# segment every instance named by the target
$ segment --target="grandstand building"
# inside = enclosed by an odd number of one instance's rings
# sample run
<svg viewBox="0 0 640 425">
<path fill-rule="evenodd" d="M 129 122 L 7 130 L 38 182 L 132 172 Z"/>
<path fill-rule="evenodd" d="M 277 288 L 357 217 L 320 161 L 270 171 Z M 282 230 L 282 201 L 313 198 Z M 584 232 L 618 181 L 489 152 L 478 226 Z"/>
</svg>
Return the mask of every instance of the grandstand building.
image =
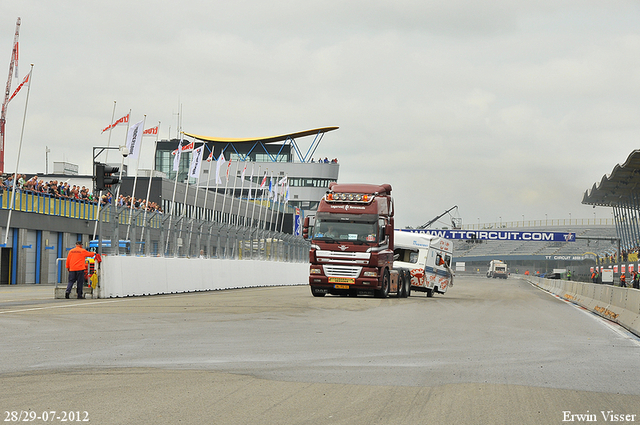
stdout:
<svg viewBox="0 0 640 425">
<path fill-rule="evenodd" d="M 289 184 L 288 207 L 303 209 L 305 215 L 317 209 L 319 201 L 325 193 L 330 183 L 338 180 L 339 166 L 338 161 L 321 162 L 313 159 L 315 152 L 324 135 L 328 132 L 338 129 L 338 127 L 326 127 L 271 137 L 237 139 L 203 136 L 190 133 L 184 133 L 189 142 L 194 141 L 195 148 L 206 145 L 204 158 L 210 157 L 216 161 L 222 153 L 226 161 L 231 160 L 229 184 L 223 176 L 223 184 L 216 185 L 216 162 L 202 163 L 199 178 L 190 180 L 191 183 L 197 183 L 199 187 L 230 194 L 238 198 L 247 198 L 250 192 L 255 194 L 265 176 L 269 179 L 280 180 L 287 175 Z M 155 170 L 166 174 L 170 182 L 175 179 L 176 173 L 173 169 L 174 152 L 181 141 L 175 139 L 158 141 L 155 156 Z M 191 152 L 181 156 L 178 173 L 178 181 L 182 182 L 186 181 L 191 161 Z M 298 140 L 304 137 L 314 137 L 308 148 L 303 149 Z"/>
<path fill-rule="evenodd" d="M 622 250 L 629 252 L 637 252 L 640 244 L 640 150 L 634 150 L 628 157 L 624 164 L 615 166 L 610 174 L 604 176 L 599 183 L 595 183 L 590 190 L 585 191 L 582 202 L 587 205 L 612 207 L 617 235 L 620 239 Z"/>
</svg>

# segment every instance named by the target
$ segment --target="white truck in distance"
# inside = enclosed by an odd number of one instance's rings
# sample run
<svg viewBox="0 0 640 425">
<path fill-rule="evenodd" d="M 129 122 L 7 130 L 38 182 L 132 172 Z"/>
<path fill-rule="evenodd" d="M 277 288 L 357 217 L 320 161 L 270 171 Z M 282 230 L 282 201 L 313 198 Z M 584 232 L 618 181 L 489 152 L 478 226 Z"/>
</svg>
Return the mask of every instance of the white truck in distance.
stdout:
<svg viewBox="0 0 640 425">
<path fill-rule="evenodd" d="M 500 278 L 507 279 L 508 272 L 507 271 L 507 264 L 500 260 L 492 260 L 489 264 L 489 268 L 487 272 L 487 278 Z"/>
<path fill-rule="evenodd" d="M 426 292 L 428 297 L 432 297 L 434 293 L 444 294 L 453 283 L 454 274 L 450 267 L 453 254 L 453 244 L 450 240 L 439 237 L 428 235 L 395 230 L 394 235 L 394 269 L 407 271 L 410 275 L 412 290 Z"/>
</svg>

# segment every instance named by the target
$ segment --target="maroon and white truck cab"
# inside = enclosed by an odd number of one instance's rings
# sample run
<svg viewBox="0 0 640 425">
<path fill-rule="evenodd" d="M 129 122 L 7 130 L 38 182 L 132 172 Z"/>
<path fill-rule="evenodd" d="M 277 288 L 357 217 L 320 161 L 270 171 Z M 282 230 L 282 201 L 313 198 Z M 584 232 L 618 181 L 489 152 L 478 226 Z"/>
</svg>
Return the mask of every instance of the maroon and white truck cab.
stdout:
<svg viewBox="0 0 640 425">
<path fill-rule="evenodd" d="M 392 187 L 388 184 L 379 185 L 363 184 L 343 184 L 331 183 L 328 191 L 320 202 L 313 225 L 306 218 L 303 230 L 303 236 L 311 240 L 309 282 L 313 296 L 323 296 L 327 294 L 344 295 L 368 294 L 383 298 L 388 296 L 391 291 L 400 297 L 407 296 L 410 289 L 410 277 L 393 269 L 394 251 L 394 209 L 391 195 Z"/>
</svg>

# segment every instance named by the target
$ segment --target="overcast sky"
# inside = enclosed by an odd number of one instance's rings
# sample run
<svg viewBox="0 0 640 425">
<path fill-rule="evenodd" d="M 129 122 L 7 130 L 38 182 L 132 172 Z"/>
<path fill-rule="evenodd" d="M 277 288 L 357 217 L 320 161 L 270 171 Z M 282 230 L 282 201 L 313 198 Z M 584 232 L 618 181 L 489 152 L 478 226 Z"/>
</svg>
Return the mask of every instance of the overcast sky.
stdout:
<svg viewBox="0 0 640 425">
<path fill-rule="evenodd" d="M 92 146 L 106 146 L 108 135 L 100 131 L 110 122 L 115 100 L 117 118 L 132 110 L 132 123 L 146 117 L 147 128 L 160 122 L 160 138 L 176 137 L 177 113 L 181 104 L 184 131 L 208 136 L 237 138 L 270 136 L 327 126 L 341 127 L 325 135 L 315 155 L 340 159 L 340 182 L 391 183 L 395 191 L 397 227 L 418 226 L 456 204 L 464 224 L 521 220 L 611 217 L 610 209 L 582 206 L 582 194 L 637 148 L 640 131 L 640 8 L 639 1 L 559 0 L 474 2 L 450 0 L 341 0 L 204 2 L 200 1 L 112 1 L 108 2 L 3 0 L 0 8 L 0 76 L 7 76 L 16 20 L 21 17 L 19 78 L 12 81 L 12 92 L 34 64 L 19 172 L 44 172 L 46 145 L 51 150 L 49 170 L 54 160 L 79 164 L 81 174 L 91 174 Z M 5 171 L 14 172 L 26 97 L 24 89 L 8 107 Z M 153 143 L 145 137 L 140 168 L 151 168 Z M 112 145 L 124 142 L 126 127 L 117 127 L 112 134 Z M 298 139 L 305 148 L 311 139 Z"/>
</svg>

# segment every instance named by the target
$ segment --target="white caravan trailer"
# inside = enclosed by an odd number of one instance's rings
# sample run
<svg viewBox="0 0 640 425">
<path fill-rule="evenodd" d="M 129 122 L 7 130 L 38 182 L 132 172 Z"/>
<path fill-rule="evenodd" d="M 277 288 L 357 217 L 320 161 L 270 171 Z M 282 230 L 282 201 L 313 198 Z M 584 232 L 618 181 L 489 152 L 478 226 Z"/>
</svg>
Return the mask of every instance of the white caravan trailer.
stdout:
<svg viewBox="0 0 640 425">
<path fill-rule="evenodd" d="M 454 274 L 451 267 L 453 256 L 453 242 L 447 239 L 429 235 L 395 230 L 394 235 L 394 269 L 404 270 L 411 275 L 411 290 L 426 292 L 428 297 L 432 297 L 435 292 L 443 294 L 447 291 L 448 287 L 453 285 L 453 278 Z"/>
</svg>

